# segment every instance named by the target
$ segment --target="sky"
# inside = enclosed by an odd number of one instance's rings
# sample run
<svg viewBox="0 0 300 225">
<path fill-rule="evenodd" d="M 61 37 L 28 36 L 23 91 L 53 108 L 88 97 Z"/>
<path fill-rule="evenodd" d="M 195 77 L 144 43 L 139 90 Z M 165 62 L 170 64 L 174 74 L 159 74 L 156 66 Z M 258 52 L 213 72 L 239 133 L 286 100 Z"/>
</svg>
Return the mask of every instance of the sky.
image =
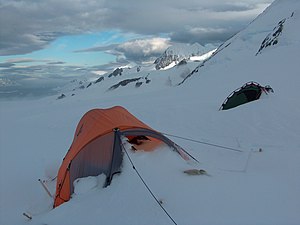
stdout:
<svg viewBox="0 0 300 225">
<path fill-rule="evenodd" d="M 160 55 L 169 46 L 175 43 L 183 43 L 192 44 L 196 42 L 202 45 L 212 45 L 217 46 L 230 37 L 245 27 L 270 4 L 272 0 L 155 0 L 148 1 L 142 0 L 44 0 L 0 0 L 0 78 L 14 80 L 19 80 L 23 78 L 51 78 L 77 76 L 94 71 L 108 71 L 132 61 L 140 63 L 151 61 Z"/>
</svg>

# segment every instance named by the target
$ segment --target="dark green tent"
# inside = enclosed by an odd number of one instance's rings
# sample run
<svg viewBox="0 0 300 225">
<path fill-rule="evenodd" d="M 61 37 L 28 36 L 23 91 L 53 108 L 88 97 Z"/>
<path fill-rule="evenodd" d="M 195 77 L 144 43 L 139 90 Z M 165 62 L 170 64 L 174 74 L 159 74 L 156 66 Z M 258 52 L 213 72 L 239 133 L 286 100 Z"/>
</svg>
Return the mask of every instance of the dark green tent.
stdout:
<svg viewBox="0 0 300 225">
<path fill-rule="evenodd" d="M 242 86 L 242 87 L 237 89 L 230 94 L 223 103 L 220 108 L 220 110 L 225 110 L 230 109 L 249 102 L 259 99 L 262 93 L 263 92 L 267 93 L 271 91 L 273 93 L 273 89 L 268 85 L 264 87 L 255 82 L 247 82 L 247 83 Z"/>
</svg>

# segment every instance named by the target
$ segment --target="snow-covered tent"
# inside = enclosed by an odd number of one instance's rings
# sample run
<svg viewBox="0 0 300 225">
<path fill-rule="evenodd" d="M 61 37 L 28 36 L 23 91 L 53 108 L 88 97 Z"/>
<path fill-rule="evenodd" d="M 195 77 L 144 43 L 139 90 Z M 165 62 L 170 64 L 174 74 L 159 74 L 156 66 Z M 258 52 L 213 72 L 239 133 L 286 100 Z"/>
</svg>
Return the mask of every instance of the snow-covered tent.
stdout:
<svg viewBox="0 0 300 225">
<path fill-rule="evenodd" d="M 269 92 L 273 92 L 273 89 L 268 85 L 264 87 L 257 83 L 252 81 L 253 82 L 248 82 L 241 87 L 232 92 L 225 100 L 222 105 L 221 104 L 220 110 L 225 110 L 230 109 L 249 102 L 256 100 L 260 98 L 263 92 L 267 94 Z"/>
<path fill-rule="evenodd" d="M 102 173 L 106 175 L 106 181 L 105 186 L 109 185 L 112 179 L 114 174 L 119 173 L 122 160 L 122 153 L 123 145 L 121 137 L 126 137 L 132 145 L 134 150 L 138 150 L 142 149 L 148 151 L 152 151 L 160 145 L 165 143 L 181 155 L 184 159 L 188 159 L 188 157 L 183 149 L 160 133 L 154 130 L 139 120 L 122 107 L 117 106 L 107 109 L 93 109 L 86 113 L 81 119 L 77 127 L 72 144 L 64 159 L 58 172 L 55 197 L 53 208 L 69 200 L 71 195 L 74 191 L 73 182 L 78 178 L 90 176 L 96 176 Z"/>
</svg>

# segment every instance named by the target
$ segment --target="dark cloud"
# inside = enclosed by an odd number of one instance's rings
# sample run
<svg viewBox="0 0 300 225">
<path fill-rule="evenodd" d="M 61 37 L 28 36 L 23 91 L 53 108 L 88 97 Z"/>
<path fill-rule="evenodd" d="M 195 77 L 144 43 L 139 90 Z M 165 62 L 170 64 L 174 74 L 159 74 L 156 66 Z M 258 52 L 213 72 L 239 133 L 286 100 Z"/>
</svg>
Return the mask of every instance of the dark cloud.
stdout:
<svg viewBox="0 0 300 225">
<path fill-rule="evenodd" d="M 216 12 L 240 12 L 252 10 L 256 8 L 257 6 L 254 4 L 236 3 L 235 4 L 231 3 L 227 3 L 222 5 L 216 6 L 212 9 Z"/>
<path fill-rule="evenodd" d="M 192 38 L 194 40 L 202 40 L 201 44 L 205 44 L 221 40 L 232 35 L 244 27 L 269 4 L 273 0 L 243 0 L 239 1 L 217 0 L 199 0 L 177 1 L 168 0 L 154 1 L 141 1 L 127 0 L 125 5 L 122 0 L 117 0 L 108 2 L 109 16 L 116 12 L 113 17 L 107 17 L 109 26 L 116 27 L 120 29 L 147 35 L 171 34 L 171 41 L 178 41 L 178 36 L 182 34 L 189 34 L 180 38 L 181 42 L 193 43 L 190 41 L 192 33 L 187 31 L 186 26 L 193 28 L 204 28 L 207 30 L 218 30 L 218 32 L 212 31 L 210 36 L 207 31 L 204 38 Z M 220 34 L 220 39 L 214 36 Z M 212 41 L 208 38 L 212 36 Z M 172 37 L 177 37 L 173 40 Z"/>
<path fill-rule="evenodd" d="M 0 63 L 0 67 L 7 68 L 11 67 L 15 65 L 14 63 L 6 62 L 2 62 L 4 63 Z"/>
<path fill-rule="evenodd" d="M 101 1 L 88 1 L 80 0 L 76 1 L 68 0 L 63 1 L 57 0 L 38 1 L 34 0 L 9 0 L 11 1 L 0 0 L 0 38 L 0 55 L 25 54 L 41 49 L 47 46 L 50 42 L 63 35 L 78 34 L 89 31 L 97 30 L 102 28 L 101 22 L 101 18 L 105 16 L 105 9 L 104 9 Z"/>
<path fill-rule="evenodd" d="M 206 43 L 222 40 L 235 32 L 245 26 L 273 0 L 242 0 L 238 1 L 226 0 L 159 0 L 147 1 L 125 0 L 116 0 L 112 1 L 108 0 L 63 0 L 49 0 L 45 1 L 27 0 L 0 0 L 0 55 L 9 55 L 29 53 L 47 47 L 50 42 L 63 35 L 81 34 L 86 32 L 103 31 L 109 29 L 117 29 L 125 33 L 129 32 L 143 35 L 160 36 L 162 33 L 182 42 L 190 42 L 190 40 L 197 40 L 196 35 L 192 35 L 191 29 L 187 29 L 186 26 L 193 28 L 218 29 L 218 32 L 198 33 L 206 38 L 198 38 Z M 219 38 L 215 37 L 220 34 Z"/>
<path fill-rule="evenodd" d="M 170 35 L 171 39 L 175 42 L 183 42 L 194 43 L 196 42 L 202 44 L 215 43 L 221 43 L 225 41 L 229 38 L 234 34 L 238 32 L 240 30 L 237 28 L 206 28 L 191 27 L 183 29 L 181 31 L 175 32 Z"/>
<path fill-rule="evenodd" d="M 66 64 L 66 62 L 60 61 L 52 61 L 54 62 L 49 62 L 46 64 L 51 65 L 62 65 Z"/>
<path fill-rule="evenodd" d="M 0 65 L 1 68 L 12 69 L 21 68 L 17 66 L 20 64 L 24 64 L 23 68 L 29 68 L 32 66 L 27 66 L 29 62 L 29 64 L 33 63 L 40 64 L 39 66 L 43 66 L 43 64 L 54 65 L 62 65 L 66 63 L 62 61 L 55 61 L 51 60 L 43 59 L 38 60 L 30 58 L 14 58 L 10 59 L 5 61 L 6 62 L 1 62 Z"/>
</svg>

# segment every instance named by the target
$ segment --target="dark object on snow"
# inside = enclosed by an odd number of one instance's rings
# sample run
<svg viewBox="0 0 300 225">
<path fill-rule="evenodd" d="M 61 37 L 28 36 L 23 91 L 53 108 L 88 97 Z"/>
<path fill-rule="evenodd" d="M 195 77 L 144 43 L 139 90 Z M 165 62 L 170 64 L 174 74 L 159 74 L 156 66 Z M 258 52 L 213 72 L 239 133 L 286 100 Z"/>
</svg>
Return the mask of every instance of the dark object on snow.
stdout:
<svg viewBox="0 0 300 225">
<path fill-rule="evenodd" d="M 28 214 L 30 213 L 25 212 L 22 214 L 30 220 L 32 219 L 32 215 Z"/>
<path fill-rule="evenodd" d="M 120 75 L 121 77 L 123 70 L 122 68 L 118 68 L 116 69 L 112 72 L 112 73 L 108 75 L 109 78 L 113 76 L 115 77 L 116 76 Z"/>
<path fill-rule="evenodd" d="M 128 79 L 127 79 L 119 82 L 119 83 L 112 86 L 107 90 L 113 90 L 119 87 L 120 86 L 125 86 L 130 83 L 133 82 L 137 81 L 141 79 L 141 77 L 136 78 Z"/>
<path fill-rule="evenodd" d="M 86 88 L 88 88 L 92 85 L 91 81 L 87 86 Z"/>
<path fill-rule="evenodd" d="M 263 92 L 265 93 L 274 92 L 272 88 L 268 85 L 264 87 L 255 82 L 249 82 L 245 84 L 242 87 L 237 89 L 230 94 L 223 103 L 221 107 L 220 106 L 220 110 L 225 110 L 230 109 L 249 102 L 256 100 L 258 100 Z"/>
<path fill-rule="evenodd" d="M 270 92 L 274 93 L 274 91 L 271 87 L 270 85 L 266 85 L 264 88 L 267 93 L 271 93 Z"/>
<path fill-rule="evenodd" d="M 137 82 L 135 85 L 135 87 L 140 87 L 141 86 L 143 82 Z"/>
<path fill-rule="evenodd" d="M 189 175 L 207 175 L 207 172 L 205 170 L 201 169 L 200 170 L 196 169 L 191 169 L 183 171 L 185 173 Z"/>
<path fill-rule="evenodd" d="M 104 80 L 104 77 L 103 76 L 101 77 L 94 82 L 95 84 L 100 82 Z"/>
<path fill-rule="evenodd" d="M 61 94 L 57 99 L 62 99 L 66 97 L 65 94 Z"/>
<path fill-rule="evenodd" d="M 151 82 L 151 80 L 147 77 L 151 74 L 149 72 L 145 78 L 146 82 L 146 84 L 147 84 Z"/>
<path fill-rule="evenodd" d="M 187 64 L 187 60 L 185 59 L 182 60 L 176 65 L 179 66 Z"/>
<path fill-rule="evenodd" d="M 285 21 L 286 21 L 286 19 L 282 19 L 278 24 L 273 30 L 273 32 L 269 33 L 266 38 L 265 38 L 261 44 L 261 45 L 257 53 L 255 54 L 257 55 L 262 52 L 262 50 L 270 46 L 278 44 L 278 39 L 279 37 L 282 33 Z"/>
</svg>

